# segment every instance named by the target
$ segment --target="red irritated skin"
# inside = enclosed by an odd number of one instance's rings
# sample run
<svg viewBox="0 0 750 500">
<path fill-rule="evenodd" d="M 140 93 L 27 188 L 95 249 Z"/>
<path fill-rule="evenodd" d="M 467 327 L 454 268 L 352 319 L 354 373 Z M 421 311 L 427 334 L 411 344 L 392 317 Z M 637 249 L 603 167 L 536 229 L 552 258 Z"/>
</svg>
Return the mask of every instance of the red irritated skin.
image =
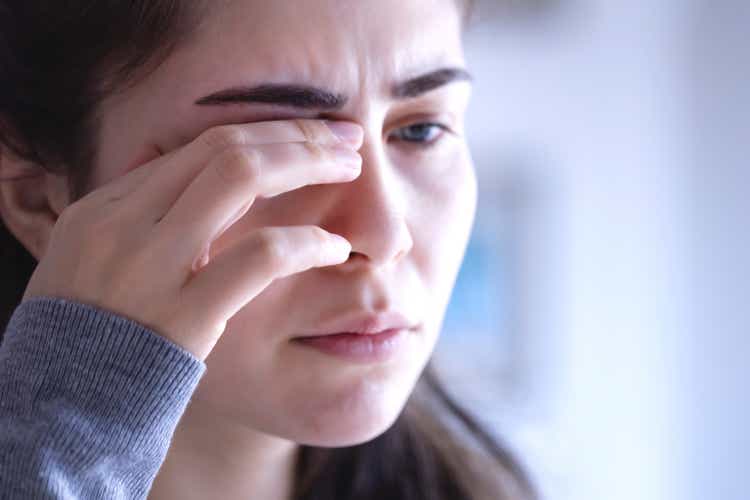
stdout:
<svg viewBox="0 0 750 500">
<path fill-rule="evenodd" d="M 261 228 L 314 225 L 345 238 L 351 245 L 350 257 L 340 264 L 314 268 L 274 280 L 255 298 L 238 309 L 206 359 L 207 370 L 177 430 L 166 461 L 153 486 L 165 498 L 189 498 L 181 493 L 196 491 L 259 491 L 259 483 L 267 484 L 269 492 L 284 491 L 266 471 L 288 474 L 296 445 L 349 446 L 371 440 L 390 427 L 402 411 L 434 349 L 474 221 L 478 183 L 462 128 L 472 86 L 462 75 L 466 66 L 463 54 L 461 16 L 455 0 L 273 0 L 236 0 L 210 3 L 199 27 L 147 77 L 103 102 L 98 112 L 100 126 L 92 189 L 114 179 L 155 151 L 166 155 L 193 140 L 211 127 L 291 119 L 320 119 L 355 122 L 361 126 L 361 172 L 354 180 L 309 186 L 254 200 L 250 208 L 209 247 L 207 265 Z M 279 103 L 241 101 L 213 106 L 207 97 L 231 89 L 251 89 L 263 85 L 287 85 L 324 90 L 314 95 L 332 98 Z M 406 325 L 380 325 L 376 331 L 397 329 L 374 335 L 325 336 L 301 341 L 307 334 L 355 331 L 329 327 L 358 315 L 383 315 L 397 312 L 406 318 Z M 279 167 L 267 165 L 263 175 L 278 175 Z M 286 142 L 270 134 L 262 142 Z M 240 265 L 254 266 L 250 258 Z"/>
</svg>

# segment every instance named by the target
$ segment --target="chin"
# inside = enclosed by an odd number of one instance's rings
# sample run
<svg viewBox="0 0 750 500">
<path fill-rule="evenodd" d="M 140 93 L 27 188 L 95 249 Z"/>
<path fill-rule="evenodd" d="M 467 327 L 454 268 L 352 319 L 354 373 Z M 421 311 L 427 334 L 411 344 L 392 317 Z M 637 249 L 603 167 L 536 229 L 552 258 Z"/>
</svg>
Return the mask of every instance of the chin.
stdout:
<svg viewBox="0 0 750 500">
<path fill-rule="evenodd" d="M 383 418 L 375 418 L 371 415 L 367 415 L 364 419 L 353 419 L 345 418 L 336 425 L 330 425 L 322 428 L 318 427 L 311 429 L 306 439 L 297 440 L 298 444 L 312 446 L 333 448 L 354 446 L 365 443 L 374 439 L 386 432 L 395 422 L 401 411 Z"/>
<path fill-rule="evenodd" d="M 376 438 L 388 430 L 396 421 L 403 410 L 411 390 L 404 392 L 404 386 L 387 388 L 377 387 L 373 384 L 360 383 L 355 391 L 328 401 L 310 406 L 305 418 L 299 420 L 300 430 L 293 440 L 299 444 L 320 447 L 344 447 L 358 445 Z"/>
</svg>

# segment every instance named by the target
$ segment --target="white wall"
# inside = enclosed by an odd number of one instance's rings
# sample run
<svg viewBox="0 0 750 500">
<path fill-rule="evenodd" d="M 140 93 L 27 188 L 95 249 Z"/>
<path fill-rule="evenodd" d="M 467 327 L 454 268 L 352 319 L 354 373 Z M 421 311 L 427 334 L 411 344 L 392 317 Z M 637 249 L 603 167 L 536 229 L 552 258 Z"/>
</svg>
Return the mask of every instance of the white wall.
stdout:
<svg viewBox="0 0 750 500">
<path fill-rule="evenodd" d="M 687 75 L 693 14 L 684 1 L 610 0 L 581 0 L 566 3 L 549 13 L 480 22 L 467 39 L 467 59 L 478 78 L 468 129 L 484 186 L 519 181 L 532 186 L 522 212 L 526 227 L 517 233 L 521 280 L 518 319 L 515 333 L 522 342 L 519 393 L 514 395 L 515 415 L 508 415 L 515 442 L 527 458 L 548 499 L 666 500 L 688 498 L 688 475 L 698 465 L 687 459 L 696 446 L 690 434 L 695 424 L 691 383 L 696 367 L 690 357 L 697 349 L 689 316 L 695 265 L 687 249 L 693 244 L 692 155 L 696 130 L 691 119 L 696 91 Z"/>
<path fill-rule="evenodd" d="M 747 482 L 750 447 L 750 320 L 750 232 L 748 221 L 750 213 L 750 85 L 750 59 L 748 55 L 750 4 L 739 0 L 717 2 L 694 0 L 690 24 L 689 73 L 692 89 L 692 198 L 690 251 L 692 300 L 690 314 L 693 340 L 689 378 L 684 382 L 690 404 L 687 454 L 689 461 L 690 500 L 709 498 L 740 500 L 750 498 Z"/>
</svg>

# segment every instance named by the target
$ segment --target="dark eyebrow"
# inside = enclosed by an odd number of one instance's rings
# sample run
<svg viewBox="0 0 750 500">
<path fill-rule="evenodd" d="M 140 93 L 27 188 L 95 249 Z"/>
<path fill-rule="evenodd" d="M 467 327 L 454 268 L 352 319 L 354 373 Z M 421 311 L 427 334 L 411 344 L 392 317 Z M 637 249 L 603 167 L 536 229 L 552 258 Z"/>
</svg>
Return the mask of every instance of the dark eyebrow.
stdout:
<svg viewBox="0 0 750 500">
<path fill-rule="evenodd" d="M 472 75 L 466 70 L 462 68 L 442 68 L 397 84 L 391 90 L 392 96 L 400 99 L 417 97 L 432 90 L 436 89 L 447 84 L 459 81 L 473 81 Z"/>
<path fill-rule="evenodd" d="M 302 109 L 339 110 L 348 102 L 348 96 L 320 88 L 302 85 L 284 84 L 264 84 L 253 87 L 235 87 L 223 90 L 196 100 L 196 105 L 206 106 L 261 103 Z M 458 81 L 469 81 L 473 80 L 472 76 L 465 70 L 461 68 L 443 68 L 396 84 L 392 87 L 391 92 L 392 97 L 399 99 L 413 98 L 450 83 Z"/>
<path fill-rule="evenodd" d="M 274 84 L 265 84 L 255 87 L 237 87 L 226 89 L 202 98 L 196 101 L 196 105 L 211 105 L 263 103 L 306 109 L 313 109 L 336 110 L 342 108 L 348 100 L 347 96 L 330 92 L 320 88 L 298 85 Z"/>
</svg>

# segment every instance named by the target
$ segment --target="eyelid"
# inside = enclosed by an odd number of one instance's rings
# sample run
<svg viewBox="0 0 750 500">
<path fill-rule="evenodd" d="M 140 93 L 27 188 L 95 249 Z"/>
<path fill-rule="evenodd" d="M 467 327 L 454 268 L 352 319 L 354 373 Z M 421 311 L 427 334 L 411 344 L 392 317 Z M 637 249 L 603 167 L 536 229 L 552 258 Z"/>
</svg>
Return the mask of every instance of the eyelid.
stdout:
<svg viewBox="0 0 750 500">
<path fill-rule="evenodd" d="M 452 132 L 451 126 L 435 121 L 419 121 L 414 123 L 406 124 L 405 126 L 394 129 L 394 133 L 411 127 L 420 126 L 428 126 L 437 128 L 445 132 Z"/>
<path fill-rule="evenodd" d="M 396 130 L 407 127 L 420 124 L 438 124 L 447 127 L 451 131 L 455 131 L 459 123 L 456 117 L 453 113 L 443 112 L 423 112 L 417 113 L 405 114 L 401 117 L 395 120 L 384 129 L 385 137 L 389 136 Z"/>
<path fill-rule="evenodd" d="M 455 113 L 435 111 L 437 110 L 430 111 L 426 110 L 408 113 L 404 113 L 401 117 L 393 121 L 391 128 L 399 128 L 403 126 L 415 123 L 433 122 L 448 123 L 455 121 Z"/>
<path fill-rule="evenodd" d="M 444 142 L 448 139 L 447 135 L 459 136 L 448 126 L 440 123 L 432 122 L 417 122 L 410 125 L 395 129 L 386 139 L 386 143 L 391 143 L 396 147 L 404 151 L 418 154 L 425 153 L 439 147 Z M 416 125 L 427 125 L 439 129 L 437 136 L 427 141 L 414 141 L 392 136 L 396 133 L 404 129 Z"/>
</svg>

